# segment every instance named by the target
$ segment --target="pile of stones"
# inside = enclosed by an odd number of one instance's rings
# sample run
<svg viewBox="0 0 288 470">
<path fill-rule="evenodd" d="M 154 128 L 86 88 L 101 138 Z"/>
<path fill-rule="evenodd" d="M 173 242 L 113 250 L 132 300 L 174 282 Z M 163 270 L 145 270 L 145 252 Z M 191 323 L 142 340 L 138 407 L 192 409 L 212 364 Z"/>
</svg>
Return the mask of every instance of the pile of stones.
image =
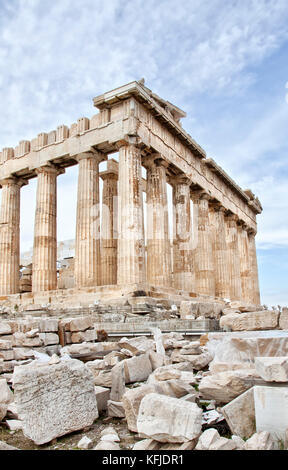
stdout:
<svg viewBox="0 0 288 470">
<path fill-rule="evenodd" d="M 108 341 L 95 343 L 91 342 L 68 344 L 52 355 L 38 353 L 25 364 L 17 365 L 12 376 L 0 379 L 0 415 L 1 425 L 20 432 L 39 446 L 76 431 L 84 430 L 84 434 L 78 444 L 79 449 L 112 450 L 126 449 L 145 450 L 273 450 L 287 447 L 288 410 L 288 332 L 283 331 L 278 337 L 275 332 L 211 333 L 201 337 L 199 341 L 188 340 L 178 333 L 163 334 L 155 327 L 152 338 L 145 337 L 123 338 L 116 342 Z M 133 444 L 124 443 L 111 423 L 111 419 L 125 424 L 134 438 Z M 86 430 L 98 421 L 109 420 L 96 441 L 85 435 Z M 73 335 L 80 324 L 64 323 L 65 333 Z"/>
<path fill-rule="evenodd" d="M 280 329 L 284 330 L 288 329 L 288 307 L 280 308 L 269 310 L 264 306 L 257 306 L 238 301 L 228 301 L 224 304 L 219 302 L 200 302 L 196 300 L 191 301 L 182 301 L 180 305 L 180 315 L 181 319 L 215 319 L 219 320 L 220 328 L 226 331 L 254 331 Z"/>
</svg>

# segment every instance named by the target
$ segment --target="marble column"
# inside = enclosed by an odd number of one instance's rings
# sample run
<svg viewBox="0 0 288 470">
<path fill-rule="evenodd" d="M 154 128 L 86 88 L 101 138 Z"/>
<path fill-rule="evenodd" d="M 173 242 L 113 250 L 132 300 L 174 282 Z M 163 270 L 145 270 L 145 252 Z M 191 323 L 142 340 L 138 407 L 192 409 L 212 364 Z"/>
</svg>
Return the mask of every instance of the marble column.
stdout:
<svg viewBox="0 0 288 470">
<path fill-rule="evenodd" d="M 107 170 L 101 173 L 100 175 L 103 181 L 102 202 L 101 240 L 101 285 L 113 285 L 117 284 L 117 242 L 118 234 L 117 230 L 118 214 L 118 163 L 113 160 L 108 160 L 107 165 Z"/>
<path fill-rule="evenodd" d="M 213 231 L 214 229 L 213 244 L 214 261 L 215 269 L 215 293 L 216 297 L 224 298 L 229 299 L 230 295 L 229 276 L 229 267 L 228 254 L 225 230 L 225 215 L 226 209 L 219 204 L 212 204 L 211 209 L 211 216 L 213 220 Z"/>
<path fill-rule="evenodd" d="M 193 202 L 193 213 L 194 235 L 196 238 L 197 243 L 194 249 L 195 270 L 196 284 L 196 293 L 202 295 L 215 296 L 215 286 L 214 265 L 212 241 L 209 213 L 209 204 L 210 196 L 202 191 L 192 191 L 191 195 Z"/>
<path fill-rule="evenodd" d="M 0 295 L 7 295 L 19 293 L 19 280 L 20 276 L 19 272 L 20 254 L 20 195 L 21 187 L 27 183 L 20 179 L 12 177 L 2 180 L 0 183 L 2 187 L 2 196 L 0 214 Z"/>
<path fill-rule="evenodd" d="M 37 292 L 53 290 L 57 289 L 57 177 L 59 171 L 53 164 L 41 167 L 36 170 L 37 176 L 37 188 L 34 233 L 33 260 L 32 285 L 32 292 Z"/>
<path fill-rule="evenodd" d="M 189 292 L 195 292 L 195 279 L 192 250 L 192 222 L 191 211 L 190 188 L 190 180 L 184 176 L 171 179 L 172 189 L 173 187 L 173 276 L 175 288 Z"/>
<path fill-rule="evenodd" d="M 249 254 L 250 265 L 251 273 L 251 279 L 250 302 L 256 305 L 261 305 L 260 292 L 259 286 L 258 269 L 257 256 L 255 238 L 257 232 L 251 229 L 248 232 Z"/>
<path fill-rule="evenodd" d="M 121 143 L 119 146 L 119 184 L 118 189 L 119 193 L 118 198 L 118 250 L 117 257 L 118 261 L 117 280 L 118 285 L 123 286 L 130 284 L 138 284 L 146 282 L 146 271 L 145 254 L 144 231 L 143 209 L 142 188 L 141 163 L 141 151 L 134 143 Z"/>
<path fill-rule="evenodd" d="M 249 252 L 248 227 L 245 223 L 239 223 L 238 226 L 239 243 L 240 257 L 240 270 L 241 280 L 242 298 L 244 302 L 249 302 L 251 297 L 251 280 L 252 282 L 251 272 L 250 257 Z"/>
<path fill-rule="evenodd" d="M 238 230 L 237 225 L 238 217 L 232 213 L 225 218 L 226 225 L 226 236 L 228 252 L 229 268 L 229 274 L 230 294 L 229 298 L 232 300 L 241 300 L 242 296 L 241 274 L 240 271 L 240 258 Z"/>
<path fill-rule="evenodd" d="M 147 171 L 147 200 L 146 198 L 147 206 L 147 281 L 149 285 L 171 287 L 171 257 L 169 229 L 166 170 L 167 166 L 159 154 L 153 154 L 150 158 L 146 159 L 145 164 Z"/>
<path fill-rule="evenodd" d="M 75 285 L 77 288 L 88 287 L 93 287 L 101 284 L 100 243 L 100 214 L 99 191 L 99 163 L 106 158 L 104 154 L 88 152 L 76 156 L 79 163 L 77 205 L 76 228 L 75 251 Z"/>
</svg>

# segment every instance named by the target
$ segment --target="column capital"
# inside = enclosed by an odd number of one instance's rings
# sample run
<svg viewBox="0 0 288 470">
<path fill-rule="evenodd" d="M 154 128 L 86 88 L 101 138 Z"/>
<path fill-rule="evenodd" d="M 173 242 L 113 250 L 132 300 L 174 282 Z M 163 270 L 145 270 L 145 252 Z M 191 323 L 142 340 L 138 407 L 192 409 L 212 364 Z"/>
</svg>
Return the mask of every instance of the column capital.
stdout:
<svg viewBox="0 0 288 470">
<path fill-rule="evenodd" d="M 238 219 L 237 225 L 243 229 L 241 230 L 247 231 L 248 233 L 249 227 L 244 221 L 240 219 L 239 221 Z"/>
<path fill-rule="evenodd" d="M 227 213 L 225 216 L 228 221 L 232 221 L 237 223 L 239 219 L 239 217 L 235 214 L 231 213 Z"/>
<path fill-rule="evenodd" d="M 191 179 L 187 176 L 183 174 L 184 175 L 170 176 L 169 176 L 168 180 L 171 185 L 174 186 L 181 184 L 181 185 L 185 185 L 190 186 L 191 184 Z"/>
<path fill-rule="evenodd" d="M 248 230 L 248 235 L 252 237 L 255 237 L 257 234 L 257 230 L 251 227 L 248 227 L 247 232 Z"/>
<path fill-rule="evenodd" d="M 0 185 L 1 187 L 9 185 L 16 185 L 20 187 L 29 184 L 29 181 L 24 179 L 12 176 L 11 177 L 5 178 L 1 180 L 0 181 Z"/>
<path fill-rule="evenodd" d="M 118 162 L 116 160 L 112 159 L 109 159 L 111 160 L 107 160 L 107 168 L 105 171 L 101 172 L 99 176 L 101 177 L 103 181 L 110 179 L 113 180 L 118 180 L 119 166 Z"/>
<path fill-rule="evenodd" d="M 156 166 L 164 167 L 165 169 L 168 168 L 169 164 L 163 157 L 160 153 L 156 152 L 155 152 L 145 156 L 143 163 L 143 166 L 147 167 L 145 168 Z"/>
<path fill-rule="evenodd" d="M 95 159 L 99 163 L 105 160 L 106 159 L 106 155 L 98 151 L 88 151 L 79 154 L 74 157 L 77 162 L 79 163 L 81 160 L 90 158 L 91 159 Z"/>
<path fill-rule="evenodd" d="M 61 174 L 65 173 L 65 169 L 56 167 L 53 163 L 48 163 L 35 169 L 35 172 L 37 176 L 44 173 L 52 175 L 54 174 L 57 176 Z"/>
<path fill-rule="evenodd" d="M 219 202 L 211 202 L 210 205 L 211 209 L 212 209 L 216 212 L 221 212 L 225 215 L 227 213 L 227 209 Z"/>
<path fill-rule="evenodd" d="M 211 200 L 211 196 L 203 190 L 199 189 L 201 190 L 191 190 L 191 200 L 192 198 L 193 202 L 197 202 L 200 200 L 205 200 L 209 201 Z"/>
<path fill-rule="evenodd" d="M 116 142 L 115 145 L 118 151 L 123 147 L 127 147 L 132 146 L 136 148 L 137 150 L 141 150 L 143 147 L 143 143 L 141 143 L 139 138 L 135 136 L 129 136 L 127 135 L 122 139 Z"/>
</svg>

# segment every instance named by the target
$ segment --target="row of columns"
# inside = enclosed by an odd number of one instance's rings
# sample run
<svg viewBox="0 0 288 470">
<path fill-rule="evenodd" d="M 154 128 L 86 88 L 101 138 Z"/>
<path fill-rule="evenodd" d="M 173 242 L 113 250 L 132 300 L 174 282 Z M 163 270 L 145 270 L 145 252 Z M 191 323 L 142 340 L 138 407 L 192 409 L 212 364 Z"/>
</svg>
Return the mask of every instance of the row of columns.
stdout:
<svg viewBox="0 0 288 470">
<path fill-rule="evenodd" d="M 164 161 L 158 153 L 146 158 L 145 165 L 147 172 L 147 258 L 145 252 L 143 196 L 141 171 L 143 154 L 136 144 L 119 143 L 119 160 L 118 171 L 109 160 L 107 171 L 100 175 L 103 179 L 102 224 L 100 224 L 99 195 L 99 163 L 106 157 L 99 152 L 88 152 L 78 156 L 79 169 L 75 253 L 75 284 L 77 288 L 116 284 L 122 285 L 147 283 L 154 286 L 171 287 L 199 294 L 233 299 L 242 299 L 256 304 L 260 303 L 255 238 L 255 233 L 239 221 L 236 215 L 230 214 L 219 204 L 213 204 L 209 195 L 202 191 L 191 191 L 189 178 L 180 176 L 168 179 L 173 189 L 173 271 L 172 275 L 167 196 L 167 169 Z M 56 183 L 59 170 L 51 164 L 37 170 L 37 198 L 35 218 L 33 260 L 32 291 L 37 292 L 57 289 L 57 241 L 56 236 L 57 208 Z M 20 189 L 24 182 L 16 177 L 2 181 L 2 200 L 0 216 L 0 294 L 16 294 L 19 289 L 19 235 Z M 193 219 L 190 210 L 191 198 L 193 202 Z"/>
</svg>

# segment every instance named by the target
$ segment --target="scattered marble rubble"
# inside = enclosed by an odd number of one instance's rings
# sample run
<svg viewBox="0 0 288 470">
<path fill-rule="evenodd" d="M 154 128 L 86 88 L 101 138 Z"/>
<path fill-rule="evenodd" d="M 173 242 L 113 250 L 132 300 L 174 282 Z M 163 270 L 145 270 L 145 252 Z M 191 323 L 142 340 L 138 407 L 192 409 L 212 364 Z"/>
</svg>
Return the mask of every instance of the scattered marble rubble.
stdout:
<svg viewBox="0 0 288 470">
<path fill-rule="evenodd" d="M 180 333 L 163 334 L 157 328 L 153 333 L 154 339 L 145 337 L 123 338 L 116 342 L 75 342 L 64 346 L 58 345 L 58 353 L 47 355 L 42 347 L 15 367 L 12 382 L 0 377 L 0 421 L 11 429 L 18 430 L 38 445 L 50 442 L 54 439 L 77 430 L 85 430 L 95 422 L 100 414 L 112 419 L 125 420 L 128 432 L 136 434 L 132 450 L 273 450 L 279 448 L 280 443 L 287 446 L 288 413 L 282 411 L 288 409 L 288 332 L 262 331 L 211 333 L 197 341 L 186 340 Z M 13 324 L 0 322 L 0 326 L 3 336 L 10 336 L 7 340 L 0 339 L 0 351 L 9 351 L 10 343 L 16 342 L 23 348 L 28 348 L 29 341 L 45 342 L 41 334 L 54 333 L 43 329 L 37 322 L 30 329 L 23 324 L 22 331 L 13 331 Z M 82 450 L 120 450 L 124 445 L 115 429 L 109 425 L 102 432 L 97 443 L 84 434 L 76 446 Z M 87 319 L 80 318 L 69 322 L 62 322 L 65 333 L 74 334 L 91 330 L 91 324 Z M 231 431 L 231 438 L 220 436 L 222 424 Z M 240 305 L 232 307 L 239 310 L 238 316 L 243 315 Z M 224 318 L 231 314 L 225 312 Z"/>
</svg>

